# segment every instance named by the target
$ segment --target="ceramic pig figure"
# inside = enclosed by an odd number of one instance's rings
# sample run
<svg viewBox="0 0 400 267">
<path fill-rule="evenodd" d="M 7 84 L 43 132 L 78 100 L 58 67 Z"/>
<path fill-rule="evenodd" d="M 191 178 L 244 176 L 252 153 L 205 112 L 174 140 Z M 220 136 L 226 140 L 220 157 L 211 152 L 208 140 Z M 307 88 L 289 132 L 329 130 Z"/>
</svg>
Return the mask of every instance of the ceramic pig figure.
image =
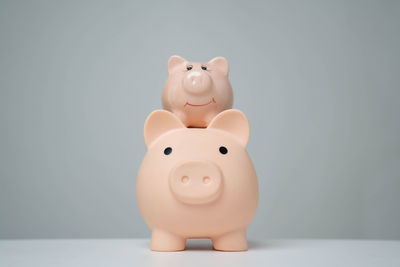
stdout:
<svg viewBox="0 0 400 267">
<path fill-rule="evenodd" d="M 162 102 L 164 109 L 173 112 L 183 123 L 187 127 L 206 127 L 213 118 L 219 113 L 224 110 L 232 108 L 233 100 L 233 94 L 231 85 L 228 79 L 229 66 L 227 60 L 222 57 L 217 57 L 206 63 L 190 62 L 179 56 L 172 56 L 168 62 L 168 78 L 164 86 L 162 97 Z"/>
<path fill-rule="evenodd" d="M 153 111 L 146 120 L 144 130 L 145 142 L 148 149 L 138 173 L 137 184 L 137 200 L 140 211 L 145 221 L 152 230 L 151 249 L 157 251 L 175 251 L 184 250 L 187 238 L 208 238 L 212 240 L 214 249 L 225 251 L 238 251 L 247 250 L 246 229 L 254 217 L 258 201 L 258 184 L 255 170 L 246 148 L 249 137 L 249 126 L 247 118 L 241 111 L 231 109 L 222 112 L 213 118 L 206 129 L 196 128 L 186 128 L 179 118 L 169 111 L 161 110 Z"/>
</svg>

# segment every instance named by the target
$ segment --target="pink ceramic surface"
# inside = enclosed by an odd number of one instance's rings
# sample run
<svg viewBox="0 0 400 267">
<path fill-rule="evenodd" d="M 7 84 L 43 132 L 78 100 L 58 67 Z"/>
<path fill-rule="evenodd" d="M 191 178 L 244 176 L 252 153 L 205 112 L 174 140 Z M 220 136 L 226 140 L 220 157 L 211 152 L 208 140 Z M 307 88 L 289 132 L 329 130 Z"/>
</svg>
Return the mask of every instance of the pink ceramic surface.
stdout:
<svg viewBox="0 0 400 267">
<path fill-rule="evenodd" d="M 162 102 L 164 109 L 169 110 L 179 117 L 185 126 L 190 127 L 206 127 L 212 119 L 219 113 L 224 110 L 232 108 L 233 100 L 232 88 L 228 79 L 229 66 L 227 60 L 222 57 L 217 57 L 207 62 L 202 63 L 198 62 L 190 62 L 183 58 L 178 56 L 172 56 L 168 62 L 168 78 L 164 86 L 162 98 Z"/>
<path fill-rule="evenodd" d="M 246 147 L 249 137 L 249 125 L 246 117 L 241 111 L 229 109 L 218 114 L 210 123 L 206 129 L 196 128 L 186 128 L 179 118 L 169 111 L 159 110 L 152 112 L 147 118 L 144 129 L 145 142 L 148 149 L 139 171 L 137 181 L 137 199 L 140 211 L 146 222 L 152 230 L 151 249 L 158 251 L 176 251 L 185 249 L 186 238 L 211 238 L 215 249 L 227 251 L 236 251 L 247 250 L 246 229 L 254 217 L 258 201 L 258 185 L 256 173 L 251 160 L 246 151 Z"/>
</svg>

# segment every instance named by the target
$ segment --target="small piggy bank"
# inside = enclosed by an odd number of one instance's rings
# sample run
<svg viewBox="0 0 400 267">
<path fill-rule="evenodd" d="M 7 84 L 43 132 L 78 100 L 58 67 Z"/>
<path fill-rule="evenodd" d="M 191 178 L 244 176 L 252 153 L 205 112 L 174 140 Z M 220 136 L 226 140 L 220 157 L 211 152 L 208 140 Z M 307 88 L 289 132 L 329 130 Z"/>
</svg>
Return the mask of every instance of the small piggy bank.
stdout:
<svg viewBox="0 0 400 267">
<path fill-rule="evenodd" d="M 168 78 L 164 86 L 162 97 L 163 108 L 176 114 L 186 127 L 206 127 L 212 119 L 219 113 L 224 110 L 232 108 L 233 100 L 233 94 L 231 85 L 228 79 L 229 66 L 227 60 L 222 57 L 217 57 L 206 63 L 190 62 L 179 56 L 172 56 L 168 62 Z"/>
<path fill-rule="evenodd" d="M 184 250 L 187 238 L 208 238 L 212 240 L 214 249 L 225 251 L 238 251 L 247 250 L 246 229 L 254 217 L 258 201 L 258 184 L 255 170 L 246 148 L 249 137 L 249 125 L 246 117 L 241 111 L 229 109 L 218 114 L 210 123 L 206 129 L 196 128 L 186 128 L 179 118 L 169 111 L 159 110 L 152 112 L 147 118 L 144 129 L 145 142 L 148 149 L 138 173 L 137 184 L 137 200 L 140 211 L 145 221 L 152 230 L 151 249 L 157 251 L 175 251 Z"/>
</svg>

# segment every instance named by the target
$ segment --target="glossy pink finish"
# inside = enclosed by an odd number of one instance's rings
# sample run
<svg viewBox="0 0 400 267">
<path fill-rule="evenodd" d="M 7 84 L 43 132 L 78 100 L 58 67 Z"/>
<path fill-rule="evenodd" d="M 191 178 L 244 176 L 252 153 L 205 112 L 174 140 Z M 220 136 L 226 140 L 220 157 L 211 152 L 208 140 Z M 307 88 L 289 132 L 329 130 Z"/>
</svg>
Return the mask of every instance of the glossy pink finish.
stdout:
<svg viewBox="0 0 400 267">
<path fill-rule="evenodd" d="M 246 151 L 246 147 L 249 137 L 249 125 L 246 117 L 241 111 L 229 109 L 222 112 L 212 119 L 207 128 L 203 129 L 195 128 L 186 128 L 179 118 L 169 111 L 159 110 L 152 112 L 147 119 L 144 128 L 145 142 L 148 150 L 139 171 L 137 181 L 137 199 L 140 211 L 147 224 L 152 230 L 151 249 L 158 251 L 171 251 L 184 250 L 186 238 L 211 238 L 214 248 L 218 250 L 231 251 L 247 250 L 246 229 L 254 217 L 258 201 L 258 186 L 256 173 L 251 160 Z"/>
<path fill-rule="evenodd" d="M 168 78 L 164 86 L 162 97 L 162 102 L 164 109 L 172 112 L 181 119 L 185 126 L 190 127 L 206 127 L 213 118 L 219 113 L 224 110 L 232 108 L 233 100 L 233 92 L 228 78 L 229 66 L 227 60 L 222 57 L 217 57 L 207 62 L 191 62 L 179 56 L 172 56 L 168 62 Z"/>
</svg>

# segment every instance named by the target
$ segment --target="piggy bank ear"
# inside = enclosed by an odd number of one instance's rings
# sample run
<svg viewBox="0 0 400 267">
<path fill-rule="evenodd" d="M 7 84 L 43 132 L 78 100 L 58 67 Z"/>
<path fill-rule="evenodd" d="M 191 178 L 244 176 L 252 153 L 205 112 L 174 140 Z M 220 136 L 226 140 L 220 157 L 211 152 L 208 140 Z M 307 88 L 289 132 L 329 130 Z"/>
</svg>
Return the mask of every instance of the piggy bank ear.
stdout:
<svg viewBox="0 0 400 267">
<path fill-rule="evenodd" d="M 229 65 L 227 60 L 223 57 L 216 57 L 208 62 L 208 63 L 211 67 L 211 69 L 217 69 L 222 73 L 225 75 L 228 75 L 229 71 Z"/>
<path fill-rule="evenodd" d="M 175 55 L 173 56 L 171 56 L 168 61 L 168 72 L 171 73 L 175 67 L 187 61 L 183 58 L 179 56 Z"/>
<path fill-rule="evenodd" d="M 250 131 L 248 120 L 244 113 L 239 110 L 232 109 L 228 109 L 220 113 L 212 120 L 207 128 L 212 129 L 217 129 L 225 131 L 230 133 L 235 136 L 240 143 L 245 147 L 246 147 L 249 139 Z"/>
<path fill-rule="evenodd" d="M 181 128 L 185 128 L 185 127 L 181 120 L 172 113 L 168 111 L 164 110 L 155 110 L 147 117 L 144 128 L 144 137 L 146 146 L 149 147 L 153 141 L 163 134 L 171 130 Z"/>
</svg>

